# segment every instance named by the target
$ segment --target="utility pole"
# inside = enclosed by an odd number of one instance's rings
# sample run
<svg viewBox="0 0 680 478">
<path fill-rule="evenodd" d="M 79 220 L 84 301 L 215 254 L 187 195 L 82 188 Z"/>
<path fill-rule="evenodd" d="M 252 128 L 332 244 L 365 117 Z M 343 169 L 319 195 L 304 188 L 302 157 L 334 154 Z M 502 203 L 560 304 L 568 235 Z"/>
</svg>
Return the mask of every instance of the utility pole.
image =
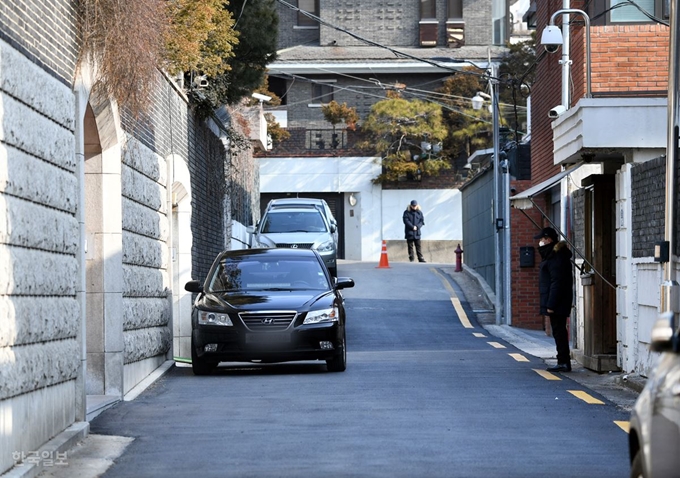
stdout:
<svg viewBox="0 0 680 478">
<path fill-rule="evenodd" d="M 674 229 L 675 225 L 676 187 L 676 167 L 678 160 L 678 141 L 680 133 L 678 125 L 678 94 L 680 87 L 680 78 L 678 72 L 680 61 L 677 43 L 679 38 L 678 34 L 679 18 L 678 0 L 670 0 L 669 76 L 668 81 L 668 112 L 666 168 L 665 223 L 665 244 L 668 254 L 663 266 L 664 272 L 664 279 L 661 289 L 661 304 L 662 312 L 672 313 L 671 324 L 674 331 L 677 323 L 679 288 L 676 278 L 674 254 L 676 241 Z"/>
</svg>

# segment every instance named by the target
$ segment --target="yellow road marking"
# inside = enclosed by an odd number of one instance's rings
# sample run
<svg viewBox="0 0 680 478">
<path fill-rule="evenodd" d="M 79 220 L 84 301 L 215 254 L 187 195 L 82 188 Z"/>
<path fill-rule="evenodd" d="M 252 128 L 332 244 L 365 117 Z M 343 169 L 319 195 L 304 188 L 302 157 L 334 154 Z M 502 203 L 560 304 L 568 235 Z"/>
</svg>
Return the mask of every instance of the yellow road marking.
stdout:
<svg viewBox="0 0 680 478">
<path fill-rule="evenodd" d="M 568 390 L 569 393 L 582 400 L 589 404 L 596 404 L 605 405 L 603 404 L 605 403 L 600 400 L 593 397 L 587 393 L 583 391 L 575 390 Z"/>
<path fill-rule="evenodd" d="M 487 336 L 482 333 L 475 332 L 474 334 L 473 332 L 473 336 L 480 338 L 484 338 Z"/>
<path fill-rule="evenodd" d="M 505 346 L 497 342 L 486 342 L 490 345 L 495 348 L 499 349 L 506 348 Z"/>
<path fill-rule="evenodd" d="M 454 308 L 458 316 L 460 321 L 464 328 L 474 328 L 474 327 L 469 320 L 454 290 L 447 280 L 434 268 L 429 269 L 437 275 L 438 275 L 440 279 L 448 291 L 451 297 L 450 298 Z"/>
<path fill-rule="evenodd" d="M 549 372 L 545 370 L 535 369 L 533 369 L 535 372 L 544 378 L 548 380 L 556 380 L 558 381 L 562 379 L 556 375 Z"/>
<path fill-rule="evenodd" d="M 629 421 L 614 421 L 615 424 L 621 428 L 624 432 L 629 433 L 630 423 Z"/>
<path fill-rule="evenodd" d="M 519 362 L 529 362 L 529 358 L 528 360 L 526 357 L 521 354 L 517 353 L 510 353 L 509 355 L 514 359 Z"/>
</svg>

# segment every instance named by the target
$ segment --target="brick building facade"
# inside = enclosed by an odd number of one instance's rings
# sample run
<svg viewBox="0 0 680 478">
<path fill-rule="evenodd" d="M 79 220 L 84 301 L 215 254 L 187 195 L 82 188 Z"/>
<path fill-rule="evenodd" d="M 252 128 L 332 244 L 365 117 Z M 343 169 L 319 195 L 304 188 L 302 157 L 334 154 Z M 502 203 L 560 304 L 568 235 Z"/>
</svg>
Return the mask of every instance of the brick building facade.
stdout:
<svg viewBox="0 0 680 478">
<path fill-rule="evenodd" d="M 532 184 L 547 183 L 532 199 L 544 203 L 547 217 L 557 223 L 574 246 L 575 294 L 570 329 L 575 358 L 587 367 L 600 371 L 619 369 L 647 374 L 654 364 L 655 355 L 648 351 L 649 332 L 660 311 L 657 293 L 650 293 L 650 285 L 658 282 L 661 267 L 653 262 L 651 244 L 663 239 L 663 225 L 659 225 L 659 212 L 665 209 L 663 192 L 665 177 L 663 158 L 667 142 L 666 101 L 668 84 L 669 30 L 664 23 L 633 13 L 628 16 L 605 9 L 609 2 L 572 2 L 571 8 L 584 8 L 591 19 L 591 80 L 592 98 L 586 98 L 586 38 L 582 14 L 570 15 L 570 103 L 566 112 L 555 119 L 547 119 L 548 111 L 561 103 L 561 52 L 544 55 L 538 64 L 532 94 Z M 537 38 L 559 5 L 536 1 Z M 662 10 L 652 13 L 657 20 L 662 18 Z M 561 27 L 563 19 L 559 14 L 554 22 Z M 571 168 L 566 176 L 559 171 Z"/>
</svg>

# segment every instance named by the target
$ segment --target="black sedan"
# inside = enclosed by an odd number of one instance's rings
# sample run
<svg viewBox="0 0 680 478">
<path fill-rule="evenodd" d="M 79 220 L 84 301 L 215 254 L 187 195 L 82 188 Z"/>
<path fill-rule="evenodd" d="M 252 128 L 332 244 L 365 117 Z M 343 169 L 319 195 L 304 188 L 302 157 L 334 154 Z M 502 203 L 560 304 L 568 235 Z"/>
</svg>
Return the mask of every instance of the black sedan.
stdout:
<svg viewBox="0 0 680 478">
<path fill-rule="evenodd" d="M 339 372 L 346 370 L 345 308 L 340 290 L 355 286 L 351 278 L 332 278 L 319 255 L 314 250 L 274 249 L 248 249 L 222 252 L 215 260 L 204 284 L 194 280 L 187 283 L 184 289 L 198 294 L 192 312 L 192 368 L 195 375 L 207 375 L 221 362 L 279 362 L 309 360 L 325 360 L 328 371 Z"/>
</svg>

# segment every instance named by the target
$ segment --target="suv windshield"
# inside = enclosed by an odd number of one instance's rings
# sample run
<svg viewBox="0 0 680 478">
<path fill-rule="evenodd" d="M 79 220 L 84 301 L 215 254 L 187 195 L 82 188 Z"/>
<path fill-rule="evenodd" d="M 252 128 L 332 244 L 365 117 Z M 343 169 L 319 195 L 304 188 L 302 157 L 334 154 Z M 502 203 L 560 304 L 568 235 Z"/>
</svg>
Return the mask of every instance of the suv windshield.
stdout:
<svg viewBox="0 0 680 478">
<path fill-rule="evenodd" d="M 326 224 L 320 212 L 315 207 L 308 210 L 302 211 L 282 211 L 272 210 L 267 213 L 261 229 L 262 233 L 308 232 L 312 233 L 329 232 Z"/>
</svg>

